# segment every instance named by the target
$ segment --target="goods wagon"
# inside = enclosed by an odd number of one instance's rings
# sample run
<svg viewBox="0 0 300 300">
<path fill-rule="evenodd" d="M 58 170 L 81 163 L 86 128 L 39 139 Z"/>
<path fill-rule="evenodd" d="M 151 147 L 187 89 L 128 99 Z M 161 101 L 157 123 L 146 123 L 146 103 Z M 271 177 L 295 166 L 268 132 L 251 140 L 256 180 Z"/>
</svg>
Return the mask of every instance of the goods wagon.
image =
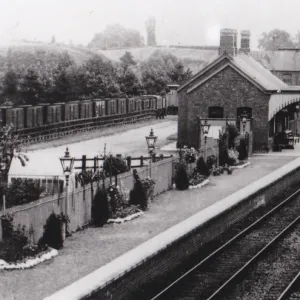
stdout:
<svg viewBox="0 0 300 300">
<path fill-rule="evenodd" d="M 25 117 L 26 121 L 25 122 L 26 128 L 32 128 L 36 127 L 41 126 L 44 124 L 44 107 L 39 105 L 37 106 L 31 106 L 24 109 L 26 118 Z"/>
<path fill-rule="evenodd" d="M 105 99 L 106 107 L 106 114 L 107 116 L 112 115 L 118 114 L 117 113 L 117 99 Z"/>
<path fill-rule="evenodd" d="M 55 103 L 57 104 L 52 104 L 48 106 L 44 106 L 46 107 L 46 114 L 45 123 L 49 125 L 61 122 L 63 119 L 62 111 L 63 109 L 63 104 L 61 103 Z"/>
<path fill-rule="evenodd" d="M 135 110 L 135 100 L 134 98 L 131 98 L 127 99 L 127 112 L 130 113 L 134 112 Z"/>
<path fill-rule="evenodd" d="M 106 115 L 105 102 L 105 100 L 96 100 L 98 99 L 94 100 L 94 115 L 95 117 L 104 116 Z"/>
<path fill-rule="evenodd" d="M 135 99 L 135 111 L 141 111 L 142 109 L 142 100 L 140 99 Z"/>
<path fill-rule="evenodd" d="M 75 120 L 79 119 L 79 102 L 77 101 L 71 101 L 73 102 L 69 102 L 65 103 L 64 108 L 64 119 L 62 120 L 66 121 Z"/>
<path fill-rule="evenodd" d="M 118 101 L 118 114 L 126 114 L 126 100 L 125 98 L 124 99 L 120 99 L 116 100 Z"/>
<path fill-rule="evenodd" d="M 18 107 L 15 108 L 11 107 L 4 107 L 6 108 L 2 108 L 2 114 L 5 126 L 6 125 L 13 125 L 16 129 L 20 129 L 24 128 L 25 123 L 24 120 L 24 108 Z"/>
<path fill-rule="evenodd" d="M 93 102 L 90 100 L 80 101 L 80 119 L 88 119 L 93 117 L 94 110 L 93 109 Z"/>
</svg>

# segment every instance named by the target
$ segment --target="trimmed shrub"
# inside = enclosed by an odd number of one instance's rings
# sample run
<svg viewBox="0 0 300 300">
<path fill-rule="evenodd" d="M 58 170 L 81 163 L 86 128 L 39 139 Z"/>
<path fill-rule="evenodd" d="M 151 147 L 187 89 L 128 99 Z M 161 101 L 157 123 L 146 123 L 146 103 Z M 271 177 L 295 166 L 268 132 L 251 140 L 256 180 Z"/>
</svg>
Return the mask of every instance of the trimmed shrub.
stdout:
<svg viewBox="0 0 300 300">
<path fill-rule="evenodd" d="M 200 174 L 206 177 L 209 177 L 210 173 L 209 169 L 203 157 L 199 157 L 197 161 L 197 169 Z"/>
<path fill-rule="evenodd" d="M 108 176 L 112 175 L 113 176 L 128 171 L 128 167 L 127 166 L 126 161 L 121 155 L 117 156 L 109 155 L 111 156 L 107 156 L 103 163 L 103 169 L 107 177 Z"/>
<path fill-rule="evenodd" d="M 222 166 L 226 166 L 224 165 L 228 164 L 228 159 L 229 157 L 228 152 L 227 141 L 228 135 L 227 133 L 223 133 L 220 137 L 219 144 L 219 165 Z"/>
<path fill-rule="evenodd" d="M 239 134 L 239 133 L 235 125 L 233 124 L 229 124 L 227 128 L 228 132 L 228 147 L 229 149 L 234 148 L 235 148 L 235 139 Z"/>
<path fill-rule="evenodd" d="M 137 180 L 134 185 L 133 189 L 130 192 L 130 196 L 129 203 L 132 205 L 138 205 L 143 211 L 147 210 L 148 206 L 148 198 L 145 190 L 141 181 L 139 180 Z"/>
<path fill-rule="evenodd" d="M 2 216 L 1 216 L 2 234 L 2 238 L 5 239 L 11 238 L 13 234 L 14 229 L 13 228 L 13 215 L 8 213 L 7 213 Z"/>
<path fill-rule="evenodd" d="M 43 188 L 40 185 L 38 180 L 34 180 L 24 179 L 18 178 L 20 179 L 14 179 L 10 185 L 8 187 L 6 191 L 7 201 L 7 207 L 11 207 L 13 206 L 25 204 L 39 199 L 42 192 L 43 192 Z"/>
<path fill-rule="evenodd" d="M 206 161 L 207 166 L 210 171 L 213 167 L 214 166 L 216 165 L 217 161 L 217 159 L 215 155 L 212 155 L 208 156 L 208 157 Z"/>
<path fill-rule="evenodd" d="M 96 193 L 93 199 L 92 204 L 92 221 L 93 225 L 98 226 L 102 226 L 106 223 L 108 219 L 110 214 L 108 196 L 106 191 L 100 188 L 99 188 Z"/>
<path fill-rule="evenodd" d="M 39 243 L 38 241 L 39 246 L 47 245 L 53 248 L 58 249 L 62 249 L 64 240 L 63 235 L 62 228 L 63 224 L 67 224 L 69 221 L 68 216 L 64 215 L 63 213 L 59 214 L 55 214 L 53 211 L 52 213 L 48 218 L 45 225 L 44 226 L 44 231 L 43 235 L 39 241 Z"/>
<path fill-rule="evenodd" d="M 180 164 L 177 169 L 176 175 L 175 176 L 175 180 L 176 188 L 180 190 L 184 190 L 188 188 L 189 186 L 189 180 L 187 172 L 184 165 L 182 164 Z"/>
<path fill-rule="evenodd" d="M 242 139 L 240 139 L 240 144 L 238 150 L 239 154 L 238 159 L 240 160 L 244 160 L 248 158 L 247 146 L 246 141 L 244 138 Z"/>
</svg>

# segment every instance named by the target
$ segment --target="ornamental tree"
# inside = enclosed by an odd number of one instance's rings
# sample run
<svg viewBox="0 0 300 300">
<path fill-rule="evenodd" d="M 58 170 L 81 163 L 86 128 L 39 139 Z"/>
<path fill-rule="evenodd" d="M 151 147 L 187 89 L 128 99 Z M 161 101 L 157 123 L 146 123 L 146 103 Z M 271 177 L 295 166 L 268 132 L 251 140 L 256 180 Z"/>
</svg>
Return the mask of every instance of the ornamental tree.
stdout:
<svg viewBox="0 0 300 300">
<path fill-rule="evenodd" d="M 21 141 L 18 135 L 15 133 L 14 128 L 12 125 L 8 125 L 10 126 L 5 126 L 0 129 L 0 171 L 1 179 L 5 181 L 7 180 L 7 176 L 10 168 L 11 162 L 13 158 L 16 158 L 20 160 L 22 166 L 25 166 L 27 161 L 29 160 L 27 156 L 24 154 L 20 153 L 20 147 Z"/>
</svg>

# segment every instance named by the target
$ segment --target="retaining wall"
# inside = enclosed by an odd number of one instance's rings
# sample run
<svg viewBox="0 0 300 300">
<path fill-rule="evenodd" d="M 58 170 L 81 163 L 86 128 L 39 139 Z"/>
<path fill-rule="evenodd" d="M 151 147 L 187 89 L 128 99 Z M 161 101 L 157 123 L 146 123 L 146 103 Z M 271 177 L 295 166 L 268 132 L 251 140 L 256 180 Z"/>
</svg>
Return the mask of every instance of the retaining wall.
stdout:
<svg viewBox="0 0 300 300">
<path fill-rule="evenodd" d="M 229 226 L 238 221 L 260 206 L 271 201 L 273 197 L 287 189 L 290 185 L 299 181 L 300 171 L 300 159 L 297 159 L 231 195 L 160 234 L 107 264 L 69 286 L 46 298 L 46 300 L 69 299 L 75 300 L 76 299 L 134 299 L 133 295 L 139 287 L 152 282 L 159 282 L 159 278 L 171 272 L 190 256 L 198 252 L 200 247 L 211 241 L 222 232 L 229 228 Z"/>
<path fill-rule="evenodd" d="M 8 213 L 12 213 L 14 216 L 14 225 L 25 225 L 28 235 L 33 242 L 37 242 L 43 233 L 43 227 L 47 219 L 52 212 L 59 213 L 64 211 L 65 192 L 59 195 L 49 196 L 34 202 L 27 204 L 13 207 L 5 211 Z M 86 185 L 85 187 L 75 187 L 74 179 L 70 180 L 69 205 L 69 210 L 68 214 L 70 219 L 69 228 L 71 232 L 76 231 L 80 227 L 87 225 L 91 220 L 91 213 L 92 199 L 97 187 L 96 182 L 93 186 L 93 192 L 90 185 Z M 154 195 L 159 194 L 171 188 L 172 184 L 173 162 L 173 158 L 165 159 L 152 164 L 151 176 L 156 182 L 154 190 Z M 123 189 L 132 190 L 134 183 L 132 172 L 127 172 L 117 176 L 117 184 Z M 140 178 L 142 179 L 150 175 L 150 165 L 142 168 L 137 169 Z M 1 222 L 0 223 L 0 241 L 2 234 Z M 109 178 L 106 181 L 106 188 L 109 184 Z M 111 182 L 115 183 L 115 178 L 113 178 Z M 0 217 L 4 213 L 0 211 Z"/>
</svg>

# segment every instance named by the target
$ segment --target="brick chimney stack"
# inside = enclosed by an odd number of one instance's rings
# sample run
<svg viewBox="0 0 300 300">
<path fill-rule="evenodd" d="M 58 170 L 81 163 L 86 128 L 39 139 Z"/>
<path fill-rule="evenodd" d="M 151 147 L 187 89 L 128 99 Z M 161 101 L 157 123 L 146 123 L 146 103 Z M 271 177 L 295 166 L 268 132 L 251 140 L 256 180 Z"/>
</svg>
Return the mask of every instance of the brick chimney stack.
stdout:
<svg viewBox="0 0 300 300">
<path fill-rule="evenodd" d="M 242 31 L 241 32 L 241 43 L 240 52 L 249 53 L 250 51 L 250 38 L 251 34 L 249 30 L 244 30 Z"/>
<path fill-rule="evenodd" d="M 221 55 L 225 52 L 230 55 L 235 56 L 237 53 L 237 30 L 233 29 L 221 29 L 220 32 L 220 40 L 219 55 Z"/>
</svg>

